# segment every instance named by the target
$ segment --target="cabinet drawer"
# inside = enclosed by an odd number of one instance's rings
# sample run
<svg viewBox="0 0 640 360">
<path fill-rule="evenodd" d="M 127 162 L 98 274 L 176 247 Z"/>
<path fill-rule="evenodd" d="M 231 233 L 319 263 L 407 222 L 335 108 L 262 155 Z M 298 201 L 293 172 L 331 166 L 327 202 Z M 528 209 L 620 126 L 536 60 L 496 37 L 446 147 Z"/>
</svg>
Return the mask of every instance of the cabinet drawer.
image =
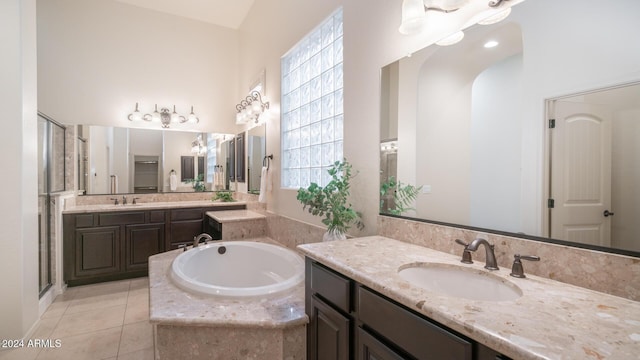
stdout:
<svg viewBox="0 0 640 360">
<path fill-rule="evenodd" d="M 316 263 L 311 263 L 311 279 L 310 283 L 312 291 L 318 294 L 348 314 L 351 308 L 351 281 L 348 279 Z"/>
<path fill-rule="evenodd" d="M 93 227 L 94 225 L 94 218 L 93 214 L 83 214 L 81 215 L 75 215 L 75 227 L 78 228 L 89 227 Z"/>
<path fill-rule="evenodd" d="M 165 211 L 161 210 L 159 211 L 150 211 L 149 220 L 150 223 L 161 223 L 165 222 Z"/>
<path fill-rule="evenodd" d="M 203 209 L 199 208 L 195 209 L 192 208 L 188 209 L 171 209 L 171 221 L 194 220 L 203 220 Z"/>
<path fill-rule="evenodd" d="M 472 360 L 472 344 L 465 339 L 421 317 L 362 287 L 358 287 L 358 316 L 362 323 L 418 359 L 449 359 Z"/>
<path fill-rule="evenodd" d="M 170 233 L 170 244 L 193 242 L 193 238 L 199 234 L 203 233 L 203 222 L 200 220 L 190 220 L 192 221 L 173 222 L 169 225 L 171 226 Z"/>
<path fill-rule="evenodd" d="M 137 212 L 124 212 L 104 213 L 98 214 L 98 218 L 99 226 L 121 225 L 134 224 L 141 224 L 145 223 L 145 213 L 141 211 Z"/>
</svg>

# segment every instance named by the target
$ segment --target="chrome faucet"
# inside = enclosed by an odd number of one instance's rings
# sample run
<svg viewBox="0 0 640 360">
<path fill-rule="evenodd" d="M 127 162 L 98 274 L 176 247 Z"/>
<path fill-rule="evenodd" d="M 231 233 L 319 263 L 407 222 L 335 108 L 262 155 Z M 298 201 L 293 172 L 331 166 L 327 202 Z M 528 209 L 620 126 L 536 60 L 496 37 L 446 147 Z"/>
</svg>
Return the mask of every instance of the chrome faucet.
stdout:
<svg viewBox="0 0 640 360">
<path fill-rule="evenodd" d="M 494 245 L 490 244 L 486 239 L 481 238 L 477 238 L 469 244 L 466 248 L 466 250 L 474 252 L 478 249 L 481 244 L 485 246 L 486 258 L 485 268 L 489 270 L 499 270 L 497 264 L 494 251 Z"/>
<path fill-rule="evenodd" d="M 127 204 L 127 200 L 126 196 L 123 196 L 122 200 L 122 204 L 125 205 Z"/>
<path fill-rule="evenodd" d="M 206 233 L 203 233 L 194 237 L 193 246 L 193 247 L 197 247 L 202 239 L 204 239 L 204 241 L 205 245 L 206 245 L 208 241 L 212 241 L 213 240 L 211 236 L 210 235 Z"/>
</svg>

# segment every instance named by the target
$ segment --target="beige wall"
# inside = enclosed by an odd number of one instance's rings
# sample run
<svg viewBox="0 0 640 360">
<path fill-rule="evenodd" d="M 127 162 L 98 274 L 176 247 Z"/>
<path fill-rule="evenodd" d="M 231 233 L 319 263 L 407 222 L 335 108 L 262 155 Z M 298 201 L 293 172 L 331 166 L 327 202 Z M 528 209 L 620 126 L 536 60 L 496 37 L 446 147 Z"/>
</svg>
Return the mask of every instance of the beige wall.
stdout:
<svg viewBox="0 0 640 360">
<path fill-rule="evenodd" d="M 3 205 L 0 217 L 0 271 L 3 275 L 0 281 L 2 292 L 0 299 L 0 339 L 18 339 L 30 330 L 38 318 L 38 234 L 36 153 L 37 127 L 36 54 L 35 0 L 7 0 L 0 2 L 0 40 L 4 52 L 0 58 L 0 103 L 3 110 L 3 129 L 0 133 L 0 142 L 3 150 L 0 155 L 0 165 L 6 175 L 2 182 L 1 196 Z"/>
<path fill-rule="evenodd" d="M 197 21 L 143 9 L 110 0 L 39 0 L 38 5 L 38 78 L 39 110 L 64 124 L 85 124 L 129 127 L 137 126 L 126 119 L 133 110 L 136 102 L 140 102 L 140 111 L 148 113 L 153 111 L 153 105 L 157 103 L 159 107 L 170 107 L 175 104 L 179 113 L 187 114 L 192 104 L 201 122 L 196 126 L 179 125 L 181 129 L 192 128 L 208 132 L 237 133 L 239 128 L 234 124 L 238 70 L 238 35 L 237 31 Z"/>
</svg>

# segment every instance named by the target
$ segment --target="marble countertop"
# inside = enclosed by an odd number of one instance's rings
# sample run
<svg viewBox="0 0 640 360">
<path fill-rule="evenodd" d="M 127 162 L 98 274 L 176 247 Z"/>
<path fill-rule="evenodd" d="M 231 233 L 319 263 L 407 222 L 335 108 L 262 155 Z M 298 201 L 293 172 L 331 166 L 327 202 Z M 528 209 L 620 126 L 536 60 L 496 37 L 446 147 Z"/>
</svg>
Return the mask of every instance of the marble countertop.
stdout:
<svg viewBox="0 0 640 360">
<path fill-rule="evenodd" d="M 230 298 L 203 295 L 182 290 L 175 285 L 169 277 L 170 268 L 174 258 L 180 254 L 183 250 L 174 250 L 149 257 L 150 309 L 150 323 L 169 325 L 191 325 L 195 326 L 214 325 L 222 325 L 230 327 L 255 326 L 263 328 L 284 328 L 308 323 L 308 318 L 305 313 L 304 304 L 304 282 L 289 291 L 264 297 Z M 246 240 L 274 243 L 271 239 L 264 237 Z"/>
<path fill-rule="evenodd" d="M 515 359 L 637 359 L 640 352 L 640 303 L 610 295 L 531 275 L 521 279 L 509 277 L 510 269 L 502 268 L 491 273 L 518 286 L 524 295 L 515 301 L 475 301 L 439 295 L 410 284 L 398 276 L 398 268 L 406 263 L 433 262 L 472 267 L 484 271 L 484 263 L 476 261 L 468 265 L 460 263 L 460 257 L 426 248 L 379 236 L 373 236 L 297 246 L 304 254 L 374 290 L 448 327 Z"/>
<path fill-rule="evenodd" d="M 224 223 L 240 221 L 261 219 L 266 218 L 266 216 L 257 212 L 249 210 L 224 210 L 222 211 L 214 211 L 206 212 L 206 215 L 212 218 L 220 223 Z"/>
<path fill-rule="evenodd" d="M 241 201 L 231 202 L 222 202 L 218 201 L 214 202 L 209 200 L 200 200 L 196 201 L 185 201 L 163 202 L 153 202 L 121 205 L 107 204 L 73 206 L 63 210 L 63 214 L 75 214 L 80 213 L 103 212 L 128 211 L 162 209 L 179 208 L 202 207 L 220 207 L 236 205 L 246 205 L 246 202 Z"/>
</svg>

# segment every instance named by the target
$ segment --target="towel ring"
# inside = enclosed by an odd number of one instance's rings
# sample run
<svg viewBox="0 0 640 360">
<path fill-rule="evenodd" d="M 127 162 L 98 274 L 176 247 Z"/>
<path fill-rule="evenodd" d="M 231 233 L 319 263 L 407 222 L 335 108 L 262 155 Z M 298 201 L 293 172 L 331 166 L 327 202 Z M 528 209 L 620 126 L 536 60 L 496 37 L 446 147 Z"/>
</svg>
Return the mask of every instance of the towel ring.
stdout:
<svg viewBox="0 0 640 360">
<path fill-rule="evenodd" d="M 263 167 L 265 167 L 266 165 L 267 170 L 269 169 L 271 160 L 273 160 L 273 154 L 266 156 L 263 159 Z"/>
</svg>

